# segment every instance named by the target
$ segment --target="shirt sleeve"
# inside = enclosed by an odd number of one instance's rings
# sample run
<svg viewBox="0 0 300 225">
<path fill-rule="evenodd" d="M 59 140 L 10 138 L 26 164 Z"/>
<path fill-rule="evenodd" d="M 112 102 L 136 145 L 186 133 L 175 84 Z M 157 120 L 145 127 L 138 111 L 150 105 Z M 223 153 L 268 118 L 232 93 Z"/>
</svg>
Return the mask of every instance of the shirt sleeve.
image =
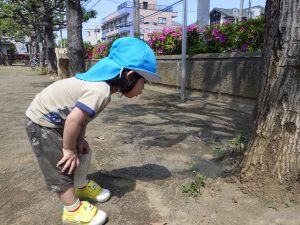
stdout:
<svg viewBox="0 0 300 225">
<path fill-rule="evenodd" d="M 90 117 L 94 117 L 97 114 L 103 110 L 110 101 L 110 89 L 108 85 L 106 83 L 102 82 L 100 84 L 96 82 L 87 82 L 84 87 L 80 97 L 79 98 L 75 104 L 75 106 L 79 108 L 88 113 Z"/>
</svg>

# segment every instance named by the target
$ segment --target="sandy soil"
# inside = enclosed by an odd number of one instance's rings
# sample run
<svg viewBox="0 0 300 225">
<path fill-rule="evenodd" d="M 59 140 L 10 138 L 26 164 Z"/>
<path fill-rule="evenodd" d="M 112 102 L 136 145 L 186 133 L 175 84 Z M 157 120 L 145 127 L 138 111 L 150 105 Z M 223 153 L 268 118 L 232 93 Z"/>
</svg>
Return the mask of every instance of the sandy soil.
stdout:
<svg viewBox="0 0 300 225">
<path fill-rule="evenodd" d="M 161 88 L 148 87 L 143 96 L 131 100 L 114 97 L 111 103 L 98 118 L 89 125 L 87 134 L 90 145 L 93 150 L 93 158 L 89 176 L 111 190 L 114 196 L 106 203 L 96 205 L 108 213 L 109 217 L 108 225 L 144 225 L 154 223 L 174 225 L 300 225 L 300 205 L 295 203 L 278 204 L 261 200 L 243 193 L 238 180 L 233 177 L 224 178 L 224 173 L 232 168 L 230 157 L 221 162 L 214 159 L 211 148 L 207 143 L 211 141 L 217 141 L 224 144 L 238 131 L 242 131 L 247 135 L 250 129 L 251 113 L 253 105 L 250 101 L 231 99 L 220 101 L 210 97 L 193 95 L 186 103 L 180 103 L 178 94 Z M 24 129 L 24 111 L 36 93 L 49 84 L 49 77 L 40 75 L 35 71 L 22 67 L 0 67 L 0 115 L 2 119 L 0 134 L 0 225 L 61 224 L 61 206 L 56 196 L 46 191 L 43 179 L 26 137 Z M 190 169 L 190 163 L 194 164 L 197 169 L 209 177 L 200 197 L 195 198 L 189 197 L 181 191 L 181 186 L 194 180 Z"/>
</svg>

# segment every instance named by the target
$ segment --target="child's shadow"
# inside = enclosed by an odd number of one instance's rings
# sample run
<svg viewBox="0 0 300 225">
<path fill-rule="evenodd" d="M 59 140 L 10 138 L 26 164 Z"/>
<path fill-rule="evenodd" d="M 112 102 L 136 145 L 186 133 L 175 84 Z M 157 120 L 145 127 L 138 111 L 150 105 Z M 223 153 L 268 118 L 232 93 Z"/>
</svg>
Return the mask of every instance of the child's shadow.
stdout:
<svg viewBox="0 0 300 225">
<path fill-rule="evenodd" d="M 110 171 L 101 171 L 93 173 L 88 175 L 88 179 L 92 179 L 98 183 L 102 186 L 111 190 L 112 196 L 123 197 L 126 193 L 131 191 L 135 189 L 136 184 L 136 180 L 146 181 L 145 182 L 166 179 L 171 176 L 170 171 L 166 168 L 160 165 L 154 164 L 147 164 L 139 167 L 135 166 L 125 168 L 117 169 Z"/>
</svg>

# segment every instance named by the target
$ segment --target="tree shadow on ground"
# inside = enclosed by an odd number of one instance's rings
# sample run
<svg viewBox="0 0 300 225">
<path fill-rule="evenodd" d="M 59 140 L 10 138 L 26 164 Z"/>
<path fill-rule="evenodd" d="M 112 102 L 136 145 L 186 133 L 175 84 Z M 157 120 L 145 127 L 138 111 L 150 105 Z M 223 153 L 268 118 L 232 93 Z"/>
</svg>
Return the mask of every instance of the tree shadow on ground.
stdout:
<svg viewBox="0 0 300 225">
<path fill-rule="evenodd" d="M 160 165 L 154 164 L 146 164 L 140 167 L 134 166 L 123 168 L 115 169 L 111 171 L 99 171 L 88 175 L 88 179 L 92 179 L 106 188 L 111 190 L 113 196 L 121 197 L 125 195 L 125 194 L 134 190 L 136 185 L 136 181 L 138 180 L 146 182 L 150 182 L 158 180 L 163 180 L 171 177 L 170 171 L 165 167 Z"/>
<path fill-rule="evenodd" d="M 243 131 L 244 135 L 249 135 L 251 128 L 251 119 L 252 111 L 245 111 L 242 104 L 238 103 L 233 107 L 207 100 L 201 99 L 197 102 L 190 103 L 188 100 L 186 103 L 180 103 L 176 95 L 156 93 L 154 96 L 147 97 L 143 97 L 143 100 L 146 100 L 146 104 L 126 103 L 126 107 L 122 105 L 113 109 L 108 109 L 108 113 L 104 114 L 104 120 L 108 123 L 113 123 L 119 120 L 121 114 L 124 125 L 120 128 L 120 133 L 124 134 L 124 140 L 139 139 L 139 143 L 149 147 L 153 146 L 166 147 L 171 147 L 191 137 L 199 137 L 207 139 L 230 139 L 239 131 Z"/>
</svg>

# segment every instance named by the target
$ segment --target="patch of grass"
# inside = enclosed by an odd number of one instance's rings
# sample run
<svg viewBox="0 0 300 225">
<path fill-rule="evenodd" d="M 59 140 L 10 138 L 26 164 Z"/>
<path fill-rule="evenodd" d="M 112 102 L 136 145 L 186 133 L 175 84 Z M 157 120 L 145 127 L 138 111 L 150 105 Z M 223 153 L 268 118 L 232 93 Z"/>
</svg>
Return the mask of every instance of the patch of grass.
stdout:
<svg viewBox="0 0 300 225">
<path fill-rule="evenodd" d="M 246 139 L 241 132 L 239 132 L 235 134 L 234 138 L 228 141 L 230 144 L 234 145 L 235 149 L 240 151 L 239 152 L 243 151 L 242 150 L 242 145 L 244 145 L 246 141 Z"/>
<path fill-rule="evenodd" d="M 273 209 L 277 211 L 279 211 L 278 208 L 277 204 L 276 203 L 272 203 L 267 207 Z"/>
<path fill-rule="evenodd" d="M 224 148 L 220 143 L 216 142 L 210 142 L 210 144 L 212 148 L 212 155 L 215 157 L 219 157 L 223 156 L 225 152 Z"/>
<path fill-rule="evenodd" d="M 46 67 L 42 67 L 40 68 L 42 75 L 46 75 L 48 73 L 48 69 Z"/>
<path fill-rule="evenodd" d="M 204 175 L 199 171 L 197 169 L 192 162 L 191 164 L 190 162 L 190 169 L 192 172 L 194 176 L 194 180 L 191 182 L 187 184 L 182 185 L 182 192 L 188 194 L 188 196 L 195 197 L 197 197 L 201 195 L 201 188 L 205 187 L 207 178 L 208 177 Z"/>
<path fill-rule="evenodd" d="M 285 201 L 284 204 L 285 208 L 288 208 L 292 206 L 292 203 L 289 201 Z"/>
</svg>

